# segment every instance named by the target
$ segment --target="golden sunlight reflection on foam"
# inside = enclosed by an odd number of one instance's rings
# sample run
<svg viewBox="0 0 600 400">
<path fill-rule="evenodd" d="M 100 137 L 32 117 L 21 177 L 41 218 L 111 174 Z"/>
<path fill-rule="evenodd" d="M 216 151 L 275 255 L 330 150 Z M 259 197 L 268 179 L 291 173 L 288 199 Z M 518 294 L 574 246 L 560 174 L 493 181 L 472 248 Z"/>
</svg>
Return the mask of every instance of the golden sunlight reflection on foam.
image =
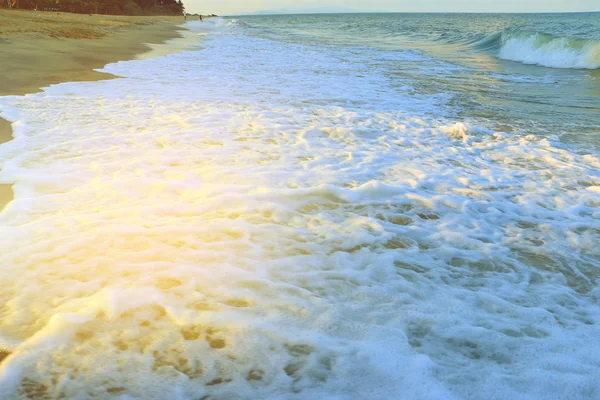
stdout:
<svg viewBox="0 0 600 400">
<path fill-rule="evenodd" d="M 327 54 L 238 36 L 225 38 L 204 57 L 194 52 L 108 66 L 107 71 L 128 78 L 92 83 L 58 85 L 30 97 L 2 99 L 3 116 L 16 121 L 15 140 L 0 146 L 0 182 L 15 182 L 15 200 L 0 216 L 0 273 L 0 398 L 231 399 L 240 398 L 307 399 L 339 394 L 341 400 L 362 392 L 374 399 L 388 399 L 391 393 L 405 393 L 412 398 L 464 399 L 473 392 L 517 398 L 531 389 L 533 379 L 541 381 L 536 393 L 590 393 L 597 380 L 585 379 L 562 383 L 563 370 L 554 366 L 558 357 L 578 376 L 593 363 L 593 352 L 578 343 L 594 343 L 596 280 L 597 228 L 588 222 L 597 219 L 599 158 L 570 151 L 554 141 L 414 117 L 395 110 L 402 101 L 427 108 L 436 100 L 390 92 L 377 75 L 340 86 L 338 78 L 365 74 L 363 66 L 351 64 L 342 72 Z M 327 104 L 328 96 L 361 100 L 372 106 L 358 109 Z M 256 68 L 258 57 L 275 57 Z M 166 79 L 164 71 L 178 71 Z"/>
</svg>

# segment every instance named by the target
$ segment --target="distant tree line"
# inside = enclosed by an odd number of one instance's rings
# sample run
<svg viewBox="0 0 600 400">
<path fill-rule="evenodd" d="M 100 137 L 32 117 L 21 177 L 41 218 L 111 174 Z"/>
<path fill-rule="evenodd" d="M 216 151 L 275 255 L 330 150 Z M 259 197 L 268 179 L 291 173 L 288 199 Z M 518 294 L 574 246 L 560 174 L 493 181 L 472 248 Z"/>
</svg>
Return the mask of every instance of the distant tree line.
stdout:
<svg viewBox="0 0 600 400">
<path fill-rule="evenodd" d="M 112 14 L 117 15 L 181 15 L 185 9 L 182 0 L 0 0 L 0 7 L 37 10 L 48 11 L 59 11 L 77 13 Z"/>
</svg>

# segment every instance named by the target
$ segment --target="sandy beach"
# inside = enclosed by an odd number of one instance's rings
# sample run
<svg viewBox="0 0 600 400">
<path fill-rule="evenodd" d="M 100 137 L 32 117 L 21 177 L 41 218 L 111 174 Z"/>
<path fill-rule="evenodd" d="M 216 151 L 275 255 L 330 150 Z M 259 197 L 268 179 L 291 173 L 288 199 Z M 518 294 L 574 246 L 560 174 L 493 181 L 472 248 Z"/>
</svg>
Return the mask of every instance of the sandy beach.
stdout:
<svg viewBox="0 0 600 400">
<path fill-rule="evenodd" d="M 33 93 L 48 85 L 69 81 L 91 81 L 110 78 L 108 74 L 99 73 L 93 70 L 112 62 L 131 59 L 137 55 L 148 50 L 146 43 L 159 43 L 178 36 L 179 25 L 185 21 L 180 17 L 168 17 L 156 16 L 144 17 L 77 14 L 15 10 L 0 10 L 0 58 L 2 65 L 2 77 L 0 87 L 0 96 Z M 0 144 L 10 140 L 12 136 L 10 125 L 7 121 L 0 119 Z M 8 185 L 0 185 L 0 211 L 12 198 L 12 191 Z"/>
</svg>

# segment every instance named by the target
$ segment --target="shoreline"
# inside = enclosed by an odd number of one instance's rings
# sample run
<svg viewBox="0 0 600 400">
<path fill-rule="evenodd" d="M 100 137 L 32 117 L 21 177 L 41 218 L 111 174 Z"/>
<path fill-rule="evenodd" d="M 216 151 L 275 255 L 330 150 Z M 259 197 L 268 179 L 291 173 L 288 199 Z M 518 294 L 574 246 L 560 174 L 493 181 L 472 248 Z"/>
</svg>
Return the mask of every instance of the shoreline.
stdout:
<svg viewBox="0 0 600 400">
<path fill-rule="evenodd" d="M 0 10 L 0 57 L 3 61 L 2 85 L 0 85 L 0 97 L 12 95 L 20 96 L 41 92 L 43 87 L 66 82 L 94 81 L 117 78 L 113 75 L 94 71 L 111 63 L 130 60 L 152 50 L 151 44 L 161 44 L 169 40 L 183 37 L 179 32 L 186 29 L 181 26 L 186 22 L 180 17 L 159 17 L 117 16 L 77 14 L 20 10 Z M 0 184 L 0 212 L 13 200 L 12 184 Z M 13 139 L 11 123 L 0 117 L 0 145 Z"/>
<path fill-rule="evenodd" d="M 0 89 L 0 96 L 15 95 L 22 95 L 39 92 L 41 88 L 54 84 L 70 81 L 93 81 L 109 78 L 109 74 L 92 71 L 110 63 L 132 59 L 136 56 L 150 50 L 149 44 L 163 43 L 167 40 L 181 37 L 178 31 L 185 29 L 180 26 L 185 23 L 181 17 L 139 17 L 74 14 L 30 11 L 0 10 L 0 56 L 3 60 L 3 83 Z"/>
</svg>

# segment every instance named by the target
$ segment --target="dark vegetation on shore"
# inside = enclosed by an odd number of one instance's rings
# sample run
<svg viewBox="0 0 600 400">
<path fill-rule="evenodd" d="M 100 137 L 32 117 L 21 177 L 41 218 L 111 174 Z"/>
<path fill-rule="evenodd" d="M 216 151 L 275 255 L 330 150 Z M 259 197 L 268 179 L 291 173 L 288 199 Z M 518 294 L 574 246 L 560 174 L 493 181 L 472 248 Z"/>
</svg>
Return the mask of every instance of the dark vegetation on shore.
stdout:
<svg viewBox="0 0 600 400">
<path fill-rule="evenodd" d="M 123 15 L 181 15 L 185 9 L 182 0 L 0 0 L 0 8 L 14 8 L 47 11 L 59 11 L 75 13 L 85 13 Z"/>
</svg>

